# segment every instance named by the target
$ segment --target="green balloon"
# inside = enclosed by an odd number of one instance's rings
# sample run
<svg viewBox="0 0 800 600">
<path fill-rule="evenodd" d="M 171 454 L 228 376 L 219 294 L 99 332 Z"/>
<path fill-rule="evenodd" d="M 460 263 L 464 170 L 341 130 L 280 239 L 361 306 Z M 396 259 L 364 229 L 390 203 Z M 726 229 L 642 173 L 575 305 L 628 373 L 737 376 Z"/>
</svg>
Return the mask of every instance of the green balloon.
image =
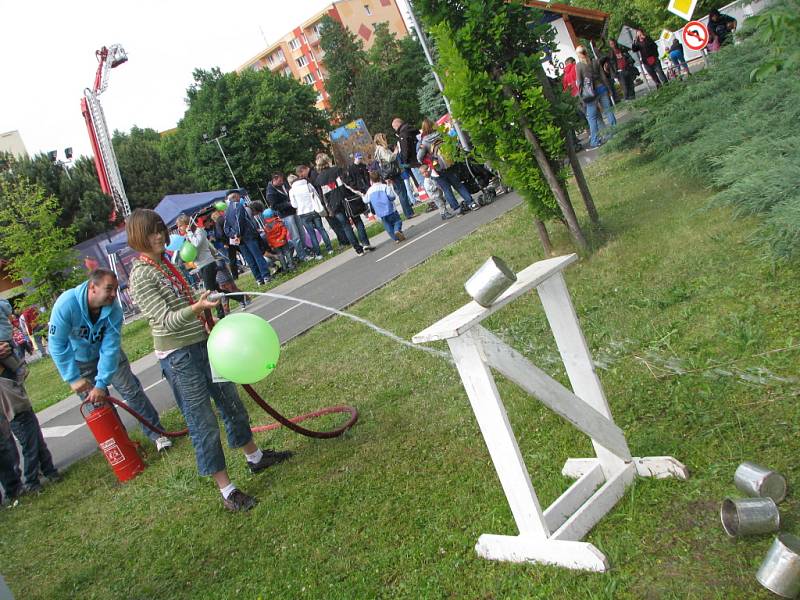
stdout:
<svg viewBox="0 0 800 600">
<path fill-rule="evenodd" d="M 220 201 L 220 202 L 215 203 L 214 208 L 218 211 L 224 212 L 226 210 L 227 206 L 224 202 Z"/>
<path fill-rule="evenodd" d="M 181 259 L 185 262 L 190 262 L 194 261 L 197 256 L 197 248 L 187 240 L 184 243 L 180 250 L 180 255 Z"/>
<path fill-rule="evenodd" d="M 266 377 L 276 366 L 280 353 L 280 340 L 272 326 L 262 318 L 250 313 L 240 313 L 229 315 L 217 323 L 212 330 L 207 341 L 209 360 L 216 374 L 235 383 L 242 384 L 256 383 Z"/>
</svg>

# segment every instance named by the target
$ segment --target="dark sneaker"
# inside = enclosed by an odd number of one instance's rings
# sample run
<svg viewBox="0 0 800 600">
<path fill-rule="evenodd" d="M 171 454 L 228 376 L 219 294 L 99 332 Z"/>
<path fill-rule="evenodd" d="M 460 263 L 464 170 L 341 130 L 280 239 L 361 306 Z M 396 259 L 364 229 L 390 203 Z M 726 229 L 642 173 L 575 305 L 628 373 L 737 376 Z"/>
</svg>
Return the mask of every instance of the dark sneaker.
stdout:
<svg viewBox="0 0 800 600">
<path fill-rule="evenodd" d="M 366 251 L 367 251 L 371 252 L 375 250 L 371 245 L 367 245 L 362 248 Z"/>
<path fill-rule="evenodd" d="M 252 473 L 256 474 L 271 466 L 278 464 L 288 459 L 294 455 L 291 451 L 282 451 L 262 450 L 263 454 L 262 458 L 259 462 L 255 463 L 247 461 L 247 465 Z"/>
<path fill-rule="evenodd" d="M 360 248 L 356 248 L 355 251 L 356 255 L 361 256 L 362 256 L 365 254 L 364 250 Z"/>
<path fill-rule="evenodd" d="M 62 481 L 63 478 L 60 472 L 56 471 L 55 472 L 48 474 L 45 475 L 50 482 L 52 483 L 56 483 Z"/>
<path fill-rule="evenodd" d="M 223 504 L 226 509 L 233 512 L 246 512 L 253 508 L 258 502 L 256 498 L 252 497 L 237 489 L 235 489 L 229 496 L 228 498 L 223 498 Z"/>
<path fill-rule="evenodd" d="M 448 212 L 449 213 L 445 213 L 441 214 L 441 220 L 447 220 L 453 217 L 453 214 Z"/>
</svg>

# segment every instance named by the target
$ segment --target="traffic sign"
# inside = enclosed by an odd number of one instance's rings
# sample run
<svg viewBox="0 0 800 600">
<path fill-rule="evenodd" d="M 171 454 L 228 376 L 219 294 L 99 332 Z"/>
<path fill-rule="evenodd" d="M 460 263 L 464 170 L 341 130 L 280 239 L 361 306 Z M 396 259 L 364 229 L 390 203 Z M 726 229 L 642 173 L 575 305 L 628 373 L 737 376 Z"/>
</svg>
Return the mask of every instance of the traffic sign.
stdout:
<svg viewBox="0 0 800 600">
<path fill-rule="evenodd" d="M 698 0 L 670 0 L 667 10 L 683 18 L 688 21 L 692 19 L 692 15 Z"/>
<path fill-rule="evenodd" d="M 683 28 L 683 41 L 685 46 L 692 50 L 699 51 L 703 50 L 709 42 L 709 31 L 705 24 L 698 21 L 691 21 Z"/>
</svg>

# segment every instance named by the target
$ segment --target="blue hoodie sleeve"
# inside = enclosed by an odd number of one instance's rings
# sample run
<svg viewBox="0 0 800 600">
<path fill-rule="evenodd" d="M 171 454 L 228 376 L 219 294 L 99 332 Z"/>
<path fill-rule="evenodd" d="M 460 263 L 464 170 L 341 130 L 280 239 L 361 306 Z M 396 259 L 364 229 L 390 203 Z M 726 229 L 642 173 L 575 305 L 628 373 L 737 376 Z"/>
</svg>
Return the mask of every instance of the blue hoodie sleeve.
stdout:
<svg viewBox="0 0 800 600">
<path fill-rule="evenodd" d="M 103 335 L 100 349 L 95 386 L 107 390 L 109 384 L 118 366 L 121 341 L 122 311 L 118 303 L 115 302 L 111 307 L 106 330 Z"/>
<path fill-rule="evenodd" d="M 73 296 L 65 297 L 71 292 L 66 292 L 56 302 L 51 313 L 48 338 L 48 350 L 63 380 L 70 384 L 80 379 L 80 373 L 75 360 L 75 355 L 70 342 L 70 332 L 72 328 L 71 319 L 71 306 L 74 302 Z"/>
</svg>

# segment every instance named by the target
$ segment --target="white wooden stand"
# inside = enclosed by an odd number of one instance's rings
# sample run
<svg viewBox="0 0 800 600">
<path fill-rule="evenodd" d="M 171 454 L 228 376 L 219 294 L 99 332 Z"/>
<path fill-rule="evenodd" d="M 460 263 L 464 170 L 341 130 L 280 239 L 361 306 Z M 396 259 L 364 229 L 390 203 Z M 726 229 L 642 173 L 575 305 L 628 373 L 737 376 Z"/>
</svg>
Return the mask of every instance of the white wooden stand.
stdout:
<svg viewBox="0 0 800 600">
<path fill-rule="evenodd" d="M 539 261 L 518 273 L 518 280 L 488 309 L 472 301 L 413 337 L 415 343 L 447 340 L 519 531 L 517 536 L 482 534 L 476 546 L 477 553 L 484 558 L 520 562 L 536 562 L 592 571 L 606 571 L 609 567 L 606 557 L 590 543 L 580 541 L 604 515 L 614 507 L 636 476 L 688 478 L 687 468 L 672 457 L 635 458 L 631 456 L 624 433 L 614 422 L 561 271 L 577 259 L 575 254 Z M 591 438 L 597 457 L 567 460 L 561 473 L 577 481 L 543 512 L 538 500 L 491 372 L 492 368 L 519 386 Z M 537 289 L 573 390 L 569 390 L 480 325 L 480 321 L 533 288 Z"/>
</svg>

